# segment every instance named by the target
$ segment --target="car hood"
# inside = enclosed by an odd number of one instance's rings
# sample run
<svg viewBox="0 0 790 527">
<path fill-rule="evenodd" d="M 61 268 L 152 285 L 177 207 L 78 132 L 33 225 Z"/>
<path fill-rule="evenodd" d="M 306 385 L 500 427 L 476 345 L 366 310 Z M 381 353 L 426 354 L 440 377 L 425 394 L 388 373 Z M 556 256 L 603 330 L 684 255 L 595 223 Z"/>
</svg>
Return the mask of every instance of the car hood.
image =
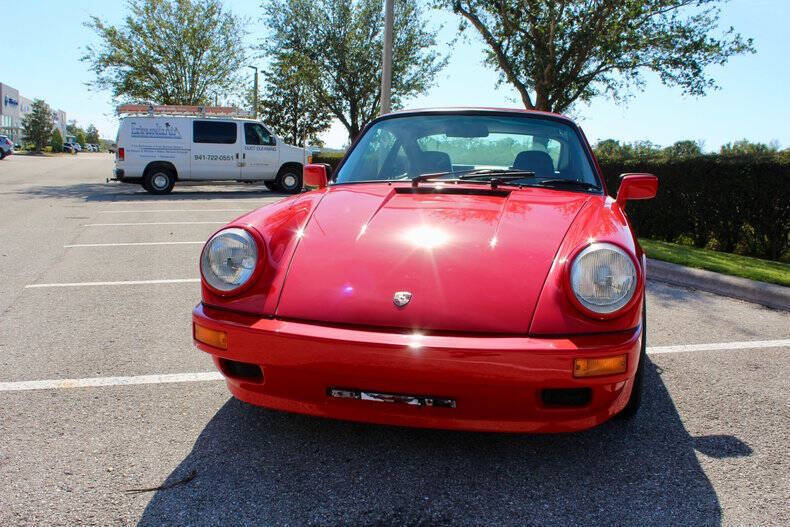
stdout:
<svg viewBox="0 0 790 527">
<path fill-rule="evenodd" d="M 559 246 L 572 221 L 590 196 L 585 194 L 533 188 L 514 190 L 460 187 L 442 189 L 379 184 L 359 184 L 330 187 L 304 228 L 297 235 L 299 239 L 285 280 L 276 313 L 280 317 L 331 323 L 436 331 L 488 332 L 526 334 L 540 293 Z M 410 292 L 410 302 L 398 308 L 393 299 L 397 292 Z"/>
</svg>

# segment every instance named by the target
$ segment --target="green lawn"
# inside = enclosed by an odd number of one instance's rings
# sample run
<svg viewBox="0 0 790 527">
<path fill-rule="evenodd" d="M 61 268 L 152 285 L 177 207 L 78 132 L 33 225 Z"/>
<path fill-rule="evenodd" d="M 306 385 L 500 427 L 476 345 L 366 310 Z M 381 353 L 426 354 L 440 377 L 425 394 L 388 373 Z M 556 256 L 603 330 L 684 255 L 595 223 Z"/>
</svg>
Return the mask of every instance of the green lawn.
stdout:
<svg viewBox="0 0 790 527">
<path fill-rule="evenodd" d="M 790 264 L 727 253 L 714 251 L 648 239 L 640 239 L 639 242 L 649 258 L 665 261 L 691 267 L 704 269 L 712 271 L 790 287 Z"/>
</svg>

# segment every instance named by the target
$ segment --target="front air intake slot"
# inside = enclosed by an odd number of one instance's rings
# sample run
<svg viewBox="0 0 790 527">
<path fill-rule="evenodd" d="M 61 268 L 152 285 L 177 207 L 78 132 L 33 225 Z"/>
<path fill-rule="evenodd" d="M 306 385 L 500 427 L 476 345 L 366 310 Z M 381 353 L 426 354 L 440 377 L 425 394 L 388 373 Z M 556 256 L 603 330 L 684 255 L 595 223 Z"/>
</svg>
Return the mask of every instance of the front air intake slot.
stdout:
<svg viewBox="0 0 790 527">
<path fill-rule="evenodd" d="M 567 388 L 565 389 L 544 389 L 541 393 L 542 402 L 546 407 L 557 408 L 568 407 L 572 408 L 585 406 L 591 401 L 591 388 Z"/>
<path fill-rule="evenodd" d="M 222 372 L 228 377 L 238 380 L 259 383 L 263 381 L 263 373 L 261 369 L 258 365 L 221 358 L 219 361 Z"/>
</svg>

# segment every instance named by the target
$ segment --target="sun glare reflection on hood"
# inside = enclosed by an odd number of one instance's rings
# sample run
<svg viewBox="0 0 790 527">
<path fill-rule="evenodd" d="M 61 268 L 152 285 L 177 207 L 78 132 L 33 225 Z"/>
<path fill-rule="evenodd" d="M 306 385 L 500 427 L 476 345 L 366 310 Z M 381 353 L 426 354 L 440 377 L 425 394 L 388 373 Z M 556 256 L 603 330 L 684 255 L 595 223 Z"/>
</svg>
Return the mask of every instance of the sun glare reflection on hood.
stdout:
<svg viewBox="0 0 790 527">
<path fill-rule="evenodd" d="M 432 249 L 439 247 L 445 244 L 449 241 L 450 237 L 446 231 L 438 228 L 426 225 L 422 225 L 408 230 L 404 233 L 403 238 L 409 244 L 417 248 Z"/>
</svg>

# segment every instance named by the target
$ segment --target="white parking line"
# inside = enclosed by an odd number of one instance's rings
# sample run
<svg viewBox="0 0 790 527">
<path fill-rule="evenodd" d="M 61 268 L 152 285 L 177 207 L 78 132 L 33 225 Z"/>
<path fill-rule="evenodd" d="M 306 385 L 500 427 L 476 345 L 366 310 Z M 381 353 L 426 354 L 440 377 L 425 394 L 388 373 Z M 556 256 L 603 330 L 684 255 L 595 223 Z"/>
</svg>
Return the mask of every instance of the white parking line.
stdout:
<svg viewBox="0 0 790 527">
<path fill-rule="evenodd" d="M 670 353 L 704 351 L 728 350 L 749 349 L 780 347 L 790 347 L 790 339 L 780 339 L 778 340 L 748 341 L 685 345 L 648 347 L 647 352 L 651 354 Z"/>
<path fill-rule="evenodd" d="M 106 210 L 98 211 L 98 213 L 127 213 L 131 214 L 136 213 L 161 213 L 184 212 L 249 212 L 251 209 L 158 209 L 156 210 Z"/>
<path fill-rule="evenodd" d="M 144 222 L 122 223 L 105 223 L 85 224 L 84 227 L 116 226 L 139 226 L 172 225 L 188 225 L 211 224 L 225 224 L 229 221 L 183 221 L 181 222 Z"/>
<path fill-rule="evenodd" d="M 196 283 L 201 281 L 197 278 L 192 278 L 188 279 L 168 279 L 150 280 L 128 281 L 114 281 L 92 282 L 64 283 L 54 283 L 34 284 L 26 285 L 25 288 L 52 288 L 75 287 L 104 286 L 144 285 L 155 284 L 190 283 Z"/>
<path fill-rule="evenodd" d="M 175 374 L 161 374 L 117 377 L 100 377 L 69 379 L 55 379 L 30 381 L 0 382 L 0 392 L 9 391 L 23 391 L 47 389 L 59 389 L 132 385 L 216 381 L 222 380 L 222 375 L 218 372 L 204 372 L 185 373 Z M 783 348 L 790 347 L 790 339 L 780 339 L 778 340 L 732 342 L 654 347 L 648 347 L 648 354 L 724 350 L 771 348 Z"/>
<path fill-rule="evenodd" d="M 164 374 L 152 375 L 108 377 L 81 378 L 75 379 L 63 379 L 11 382 L 0 382 L 0 391 L 18 391 L 91 387 L 171 383 L 217 381 L 222 379 L 222 375 L 218 372 L 196 372 L 194 373 Z"/>
<path fill-rule="evenodd" d="M 172 241 L 168 242 L 141 242 L 119 243 L 103 243 L 81 244 L 64 245 L 63 248 L 97 247 L 133 246 L 146 246 L 169 245 L 187 245 L 198 244 L 202 245 L 206 243 L 205 241 Z"/>
</svg>

